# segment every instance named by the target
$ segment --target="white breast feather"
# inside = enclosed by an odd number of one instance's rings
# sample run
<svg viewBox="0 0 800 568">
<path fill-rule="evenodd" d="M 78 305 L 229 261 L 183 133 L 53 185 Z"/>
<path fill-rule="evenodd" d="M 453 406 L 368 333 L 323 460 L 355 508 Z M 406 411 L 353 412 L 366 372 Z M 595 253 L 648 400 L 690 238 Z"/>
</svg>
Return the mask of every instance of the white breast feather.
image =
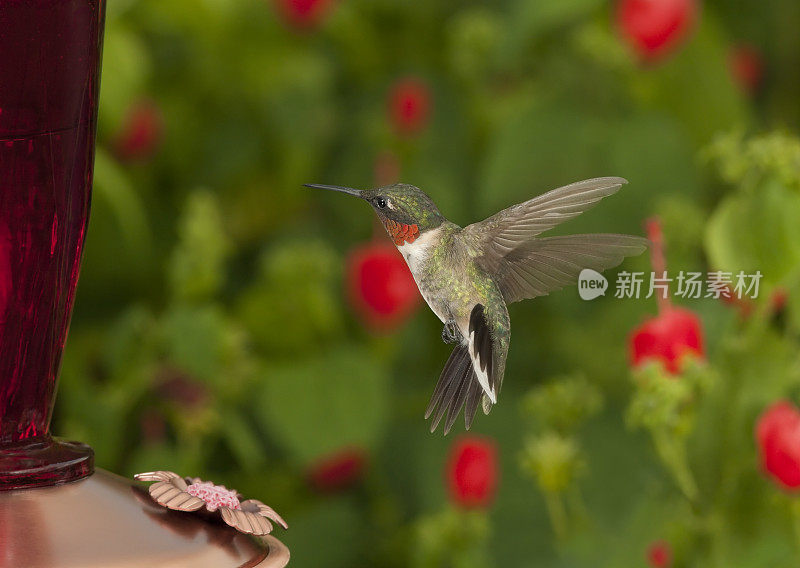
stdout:
<svg viewBox="0 0 800 568">
<path fill-rule="evenodd" d="M 435 304 L 426 295 L 424 291 L 420 288 L 418 276 L 422 268 L 425 261 L 429 257 L 431 247 L 436 240 L 437 236 L 441 229 L 439 228 L 427 231 L 419 236 L 413 243 L 405 243 L 397 247 L 407 263 L 424 299 L 431 309 L 443 323 L 446 321 L 445 316 L 437 310 Z"/>
<path fill-rule="evenodd" d="M 406 243 L 397 247 L 405 259 L 412 272 L 415 276 L 421 267 L 421 263 L 428 257 L 430 248 L 435 241 L 440 229 L 433 229 L 421 234 L 413 243 Z"/>
</svg>

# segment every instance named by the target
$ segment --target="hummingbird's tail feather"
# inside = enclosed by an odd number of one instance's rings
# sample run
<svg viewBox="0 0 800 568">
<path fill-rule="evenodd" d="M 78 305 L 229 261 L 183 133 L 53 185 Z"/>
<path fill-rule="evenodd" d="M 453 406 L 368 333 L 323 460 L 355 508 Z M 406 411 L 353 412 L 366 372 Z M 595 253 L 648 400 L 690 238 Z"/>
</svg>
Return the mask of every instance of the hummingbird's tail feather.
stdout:
<svg viewBox="0 0 800 568">
<path fill-rule="evenodd" d="M 464 346 L 460 343 L 452 351 L 441 373 L 425 413 L 425 419 L 429 418 L 433 412 L 438 406 L 448 387 L 453 376 L 459 374 L 455 372 L 456 368 L 464 365 L 464 358 L 468 359 L 468 355 Z"/>
<path fill-rule="evenodd" d="M 475 414 L 482 390 L 473 369 L 472 360 L 465 344 L 459 344 L 453 350 L 440 376 L 425 414 L 426 420 L 432 416 L 430 431 L 434 433 L 445 414 L 444 435 L 448 433 L 460 412 L 461 408 L 465 407 L 465 424 L 468 429 Z"/>
<path fill-rule="evenodd" d="M 482 403 L 482 409 L 485 415 L 489 414 L 494 404 L 487 395 L 486 396 L 484 392 L 484 397 L 481 397 Z"/>
<path fill-rule="evenodd" d="M 476 414 L 479 404 L 481 400 L 488 400 L 488 397 L 483 396 L 483 390 L 477 382 L 473 381 L 470 385 L 464 410 L 465 424 L 466 430 L 469 430 Z"/>
<path fill-rule="evenodd" d="M 460 408 L 454 408 L 455 404 L 458 399 L 458 394 L 465 386 L 467 381 L 471 380 L 473 373 L 471 363 L 468 357 L 459 356 L 459 360 L 457 364 L 453 366 L 449 372 L 444 378 L 446 384 L 437 409 L 433 417 L 431 425 L 431 432 L 435 431 L 439 423 L 446 413 L 451 414 L 457 414 Z"/>
<path fill-rule="evenodd" d="M 471 368 L 466 370 L 463 374 L 457 390 L 454 396 L 447 404 L 447 415 L 444 426 L 444 435 L 447 435 L 465 403 L 470 386 L 474 381 L 474 373 Z"/>
<path fill-rule="evenodd" d="M 478 382 L 492 403 L 496 403 L 497 378 L 494 367 L 494 348 L 492 334 L 486 318 L 487 313 L 484 304 L 477 303 L 472 309 L 469 321 L 469 335 L 468 339 L 469 351 Z"/>
</svg>

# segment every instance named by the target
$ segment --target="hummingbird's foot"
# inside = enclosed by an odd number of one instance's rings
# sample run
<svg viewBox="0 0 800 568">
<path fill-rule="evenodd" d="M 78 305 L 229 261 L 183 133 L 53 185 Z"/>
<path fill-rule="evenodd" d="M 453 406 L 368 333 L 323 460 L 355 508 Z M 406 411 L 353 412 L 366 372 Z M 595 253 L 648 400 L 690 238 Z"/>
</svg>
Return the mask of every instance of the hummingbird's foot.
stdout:
<svg viewBox="0 0 800 568">
<path fill-rule="evenodd" d="M 460 340 L 460 334 L 456 326 L 455 321 L 449 319 L 444 325 L 442 332 L 442 339 L 444 343 L 449 344 L 457 344 Z"/>
</svg>

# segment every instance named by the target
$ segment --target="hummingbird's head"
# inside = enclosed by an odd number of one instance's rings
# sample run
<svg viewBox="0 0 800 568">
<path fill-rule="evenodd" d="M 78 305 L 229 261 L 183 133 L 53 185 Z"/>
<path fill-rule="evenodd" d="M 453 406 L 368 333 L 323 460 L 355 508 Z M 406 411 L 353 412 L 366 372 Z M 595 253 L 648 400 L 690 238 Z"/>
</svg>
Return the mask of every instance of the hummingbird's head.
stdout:
<svg viewBox="0 0 800 568">
<path fill-rule="evenodd" d="M 421 234 L 429 230 L 439 227 L 445 219 L 429 196 L 415 186 L 397 183 L 392 185 L 374 189 L 362 190 L 336 186 L 305 184 L 308 187 L 333 190 L 360 197 L 369 203 L 373 208 L 389 234 L 398 246 L 408 242 L 412 242 Z"/>
</svg>

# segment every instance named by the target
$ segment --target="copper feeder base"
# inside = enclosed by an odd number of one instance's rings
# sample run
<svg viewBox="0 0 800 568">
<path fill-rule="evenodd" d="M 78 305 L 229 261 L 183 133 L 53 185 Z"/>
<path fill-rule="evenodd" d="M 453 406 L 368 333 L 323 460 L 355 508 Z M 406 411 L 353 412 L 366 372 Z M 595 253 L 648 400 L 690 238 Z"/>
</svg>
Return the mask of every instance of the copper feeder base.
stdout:
<svg viewBox="0 0 800 568">
<path fill-rule="evenodd" d="M 192 514 L 170 511 L 154 503 L 146 490 L 121 477 L 102 470 L 97 470 L 94 474 L 82 480 L 58 486 L 35 489 L 0 491 L 0 568 L 81 567 L 141 567 L 154 568 L 171 567 L 239 567 L 282 568 L 289 563 L 289 550 L 273 536 L 255 538 L 239 533 L 221 522 L 215 523 Z"/>
</svg>

